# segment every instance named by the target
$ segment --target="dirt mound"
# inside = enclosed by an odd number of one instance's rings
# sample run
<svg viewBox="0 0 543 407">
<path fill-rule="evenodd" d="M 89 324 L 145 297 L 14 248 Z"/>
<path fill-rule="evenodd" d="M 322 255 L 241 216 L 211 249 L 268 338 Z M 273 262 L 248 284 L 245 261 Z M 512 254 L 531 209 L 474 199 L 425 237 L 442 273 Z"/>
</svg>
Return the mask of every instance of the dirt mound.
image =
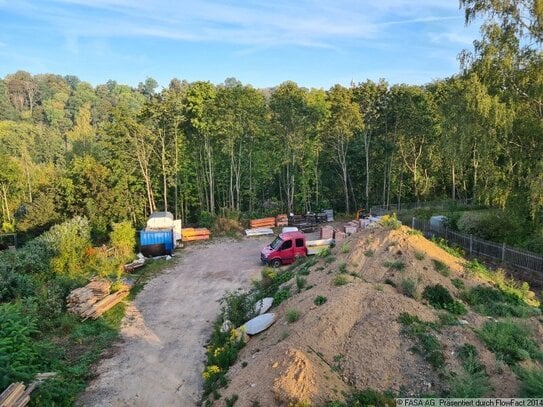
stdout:
<svg viewBox="0 0 543 407">
<path fill-rule="evenodd" d="M 333 250 L 329 257 L 319 259 L 305 278 L 306 286 L 299 290 L 294 279 L 289 282 L 292 296 L 275 309 L 279 319 L 270 329 L 252 338 L 240 352 L 237 363 L 228 370 L 229 386 L 221 391 L 222 398 L 215 404 L 222 405 L 224 399 L 238 395 L 236 406 L 286 406 L 298 403 L 324 405 L 331 400 L 342 400 L 354 390 L 369 388 L 381 391 L 391 390 L 403 395 L 440 394 L 447 391 L 448 382 L 443 370 L 433 369 L 424 352 L 416 351 L 418 344 L 416 338 L 405 333 L 403 325 L 399 321 L 401 315 L 409 314 L 424 322 L 439 322 L 439 312 L 421 299 L 422 290 L 429 285 L 441 284 L 455 297 L 459 291 L 451 281 L 455 279 L 461 280 L 467 288 L 480 283 L 467 279 L 462 262 L 421 236 L 410 233 L 407 228 L 396 230 L 377 228 L 354 234 Z M 446 325 L 432 333 L 440 343 L 447 372 L 460 372 L 462 368 L 457 353 L 460 346 L 468 343 L 474 345 L 495 389 L 488 396 L 510 397 L 517 394 L 518 383 L 510 368 L 502 363 L 497 363 L 493 354 L 486 349 L 472 330 L 488 320 L 470 311 L 459 325 Z M 299 314 L 299 319 L 289 323 L 287 317 L 295 309 Z"/>
</svg>

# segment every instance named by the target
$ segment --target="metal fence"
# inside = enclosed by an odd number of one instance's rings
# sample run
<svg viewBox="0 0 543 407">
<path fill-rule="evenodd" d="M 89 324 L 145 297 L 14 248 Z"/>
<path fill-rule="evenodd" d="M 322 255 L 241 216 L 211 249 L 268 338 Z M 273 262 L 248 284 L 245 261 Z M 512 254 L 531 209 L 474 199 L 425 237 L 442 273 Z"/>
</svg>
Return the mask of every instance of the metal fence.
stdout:
<svg viewBox="0 0 543 407">
<path fill-rule="evenodd" d="M 385 205 L 375 205 L 371 206 L 370 211 L 372 214 L 379 215 L 383 215 L 392 212 L 398 212 L 403 210 L 407 210 L 423 208 L 443 209 L 447 209 L 451 207 L 456 205 L 467 206 L 473 206 L 473 204 L 465 201 L 448 199 L 449 200 L 435 201 L 430 201 L 426 202 L 422 201 L 418 202 L 409 202 Z"/>
<path fill-rule="evenodd" d="M 432 225 L 429 221 L 413 218 L 411 228 L 419 230 L 427 237 L 437 236 L 445 239 L 451 244 L 463 248 L 465 252 L 471 256 L 482 256 L 508 264 L 514 267 L 537 272 L 543 272 L 543 256 L 527 251 L 510 247 L 505 244 L 499 244 L 478 238 L 471 235 L 461 233 L 440 225 Z"/>
</svg>

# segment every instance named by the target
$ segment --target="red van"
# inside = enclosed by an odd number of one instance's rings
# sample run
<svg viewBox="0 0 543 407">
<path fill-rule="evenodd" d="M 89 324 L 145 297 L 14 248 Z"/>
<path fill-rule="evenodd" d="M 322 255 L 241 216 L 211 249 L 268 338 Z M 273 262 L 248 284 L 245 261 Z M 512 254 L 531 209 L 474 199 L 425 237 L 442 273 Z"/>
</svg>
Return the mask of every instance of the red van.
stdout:
<svg viewBox="0 0 543 407">
<path fill-rule="evenodd" d="M 261 254 L 261 260 L 263 264 L 278 267 L 282 265 L 293 263 L 298 257 L 303 257 L 307 256 L 306 239 L 304 233 L 297 231 L 283 233 L 276 237 L 271 244 L 262 249 Z"/>
</svg>

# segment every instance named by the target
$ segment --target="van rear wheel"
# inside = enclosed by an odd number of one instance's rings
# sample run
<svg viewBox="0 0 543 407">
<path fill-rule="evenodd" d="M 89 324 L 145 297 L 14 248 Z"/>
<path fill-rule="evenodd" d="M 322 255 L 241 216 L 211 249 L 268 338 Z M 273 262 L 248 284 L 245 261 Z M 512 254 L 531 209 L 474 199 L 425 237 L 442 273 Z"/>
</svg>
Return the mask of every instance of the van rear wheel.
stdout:
<svg viewBox="0 0 543 407">
<path fill-rule="evenodd" d="M 281 260 L 279 259 L 275 259 L 271 261 L 271 265 L 273 268 L 277 268 L 281 266 L 282 264 Z"/>
</svg>

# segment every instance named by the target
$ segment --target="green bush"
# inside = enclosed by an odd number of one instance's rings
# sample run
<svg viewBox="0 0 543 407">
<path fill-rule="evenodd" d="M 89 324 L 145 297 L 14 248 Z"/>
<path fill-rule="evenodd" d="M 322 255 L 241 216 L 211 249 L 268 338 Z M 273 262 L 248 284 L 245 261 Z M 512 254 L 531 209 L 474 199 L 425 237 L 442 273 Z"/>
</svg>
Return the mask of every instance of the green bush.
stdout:
<svg viewBox="0 0 543 407">
<path fill-rule="evenodd" d="M 7 261 L 6 256 L 0 255 L 0 303 L 11 301 L 15 299 L 25 297 L 31 295 L 35 290 L 35 285 L 31 277 L 25 274 L 15 272 L 13 269 L 11 264 Z"/>
<path fill-rule="evenodd" d="M 300 317 L 300 311 L 299 311 L 295 309 L 291 309 L 287 311 L 286 318 L 289 323 L 297 322 Z"/>
<path fill-rule="evenodd" d="M 131 222 L 127 221 L 124 221 L 119 223 L 113 223 L 112 228 L 110 235 L 110 239 L 111 243 L 120 259 L 127 260 L 131 258 L 134 253 L 134 249 L 136 245 L 136 231 Z"/>
<path fill-rule="evenodd" d="M 305 278 L 298 276 L 296 276 L 296 284 L 298 293 L 301 292 L 302 289 L 306 287 L 307 283 L 307 281 Z"/>
<path fill-rule="evenodd" d="M 451 282 L 455 288 L 460 289 L 464 289 L 465 285 L 464 281 L 458 278 L 453 278 L 452 280 L 451 278 Z"/>
<path fill-rule="evenodd" d="M 386 228 L 393 229 L 395 230 L 400 228 L 401 227 L 401 223 L 397 218 L 395 213 L 391 214 L 393 215 L 385 215 L 379 220 L 379 224 L 385 227 Z"/>
<path fill-rule="evenodd" d="M 276 270 L 270 267 L 264 267 L 261 272 L 261 284 L 263 288 L 266 288 L 271 286 L 276 278 L 278 274 Z"/>
<path fill-rule="evenodd" d="M 401 290 L 404 295 L 411 298 L 416 298 L 417 296 L 417 284 L 415 280 L 411 279 L 403 279 L 401 282 Z"/>
<path fill-rule="evenodd" d="M 341 286 L 347 284 L 347 280 L 345 276 L 340 274 L 336 275 L 333 281 L 334 285 L 337 286 Z"/>
<path fill-rule="evenodd" d="M 240 326 L 253 317 L 255 313 L 253 297 L 248 293 L 241 290 L 227 293 L 218 301 L 222 304 L 222 314 L 224 318 L 232 322 L 236 326 Z"/>
<path fill-rule="evenodd" d="M 521 381 L 520 392 L 520 397 L 532 397 L 543 398 L 543 369 L 534 367 L 530 369 L 520 368 L 517 372 L 518 376 Z"/>
<path fill-rule="evenodd" d="M 497 357 L 506 363 L 512 365 L 519 361 L 530 359 L 534 359 L 543 360 L 543 355 L 536 342 L 532 339 L 532 335 L 527 327 L 513 322 L 508 321 L 504 322 L 486 322 L 482 329 L 478 330 L 477 333 L 488 349 L 495 353 Z"/>
<path fill-rule="evenodd" d="M 40 369 L 40 358 L 35 346 L 35 341 L 33 337 L 38 333 L 36 320 L 31 313 L 26 312 L 19 304 L 1 304 L 0 309 L 0 391 L 1 393 L 10 383 L 20 381 L 28 382 Z"/>
<path fill-rule="evenodd" d="M 318 306 L 322 305 L 327 302 L 327 297 L 320 295 L 318 295 L 314 300 L 314 304 Z"/>
<path fill-rule="evenodd" d="M 497 317 L 519 317 L 524 318 L 540 314 L 542 312 L 537 308 L 531 307 L 515 296 L 505 294 L 502 292 L 493 288 L 480 285 L 464 291 L 461 294 L 462 299 L 470 305 L 477 312 L 482 315 Z"/>
<path fill-rule="evenodd" d="M 348 253 L 350 250 L 350 244 L 346 242 L 342 243 L 340 251 L 344 254 Z"/>
<path fill-rule="evenodd" d="M 283 289 L 276 291 L 274 295 L 273 296 L 274 300 L 273 302 L 276 307 L 284 301 L 291 297 L 291 293 L 289 289 L 287 288 L 283 288 Z"/>
<path fill-rule="evenodd" d="M 338 268 L 338 271 L 343 274 L 343 273 L 347 273 L 347 264 L 345 263 L 341 263 Z"/>
<path fill-rule="evenodd" d="M 53 226 L 50 230 L 41 235 L 37 240 L 44 242 L 52 248 L 54 254 L 50 261 L 51 269 L 58 274 L 64 274 L 71 277 L 75 277 L 82 273 L 85 259 L 85 252 L 87 248 L 91 247 L 91 230 L 88 219 L 81 217 L 74 217 L 74 218 L 58 225 Z"/>
<path fill-rule="evenodd" d="M 215 223 L 215 215 L 209 212 L 205 211 L 201 211 L 198 217 L 198 226 L 203 228 L 212 229 Z"/>
<path fill-rule="evenodd" d="M 425 258 L 426 254 L 425 252 L 419 251 L 415 251 L 414 255 L 417 260 L 423 260 Z"/>
<path fill-rule="evenodd" d="M 352 396 L 351 395 L 348 399 L 347 405 L 352 406 L 363 406 L 386 407 L 396 407 L 395 395 L 390 392 L 384 392 L 382 393 L 372 389 L 366 389 L 355 392 Z"/>
<path fill-rule="evenodd" d="M 465 307 L 460 303 L 454 299 L 446 288 L 439 284 L 425 287 L 422 296 L 425 299 L 435 308 L 440 309 L 444 309 L 456 315 L 462 315 L 467 313 Z"/>
<path fill-rule="evenodd" d="M 325 258 L 331 255 L 331 252 L 330 248 L 324 248 L 317 252 L 317 254 L 316 254 L 318 257 Z"/>
</svg>

